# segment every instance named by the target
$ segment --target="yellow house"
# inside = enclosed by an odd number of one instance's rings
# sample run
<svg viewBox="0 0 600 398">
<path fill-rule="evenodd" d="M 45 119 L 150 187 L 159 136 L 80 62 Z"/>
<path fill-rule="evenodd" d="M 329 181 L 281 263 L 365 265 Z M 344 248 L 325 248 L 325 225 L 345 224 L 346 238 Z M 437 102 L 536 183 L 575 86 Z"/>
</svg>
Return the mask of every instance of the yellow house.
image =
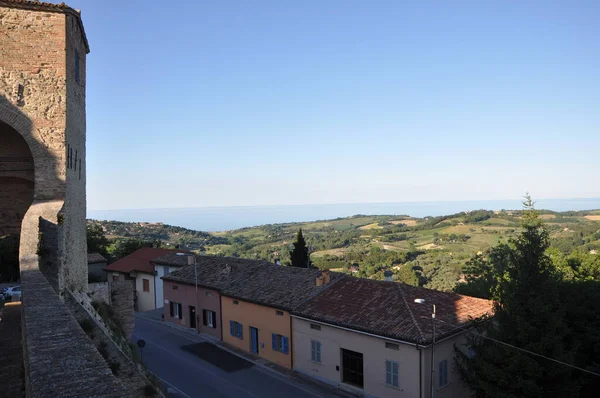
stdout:
<svg viewBox="0 0 600 398">
<path fill-rule="evenodd" d="M 292 328 L 290 312 L 313 296 L 326 289 L 340 279 L 340 274 L 312 270 L 261 263 L 249 264 L 244 267 L 232 267 L 232 283 L 221 291 L 221 314 L 223 333 L 223 341 L 230 345 L 258 356 L 289 369 L 293 369 Z"/>
</svg>

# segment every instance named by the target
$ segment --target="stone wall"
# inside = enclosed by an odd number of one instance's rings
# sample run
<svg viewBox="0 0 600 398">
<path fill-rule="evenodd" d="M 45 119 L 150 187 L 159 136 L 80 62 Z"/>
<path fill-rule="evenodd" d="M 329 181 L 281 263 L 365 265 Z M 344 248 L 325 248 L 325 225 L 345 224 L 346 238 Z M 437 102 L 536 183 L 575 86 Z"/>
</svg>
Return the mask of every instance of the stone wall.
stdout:
<svg viewBox="0 0 600 398">
<path fill-rule="evenodd" d="M 111 299 L 110 301 L 111 296 L 109 292 L 109 287 L 108 282 L 101 282 L 97 283 L 89 283 L 87 291 L 92 301 L 99 301 L 104 302 L 111 305 Z"/>
<path fill-rule="evenodd" d="M 133 295 L 133 293 L 131 281 L 114 281 L 110 283 L 111 289 L 111 305 L 114 310 L 116 315 L 120 321 L 126 338 L 129 339 L 133 333 L 135 318 Z"/>
<path fill-rule="evenodd" d="M 123 384 L 116 379 L 105 361 L 67 308 L 39 270 L 35 270 L 33 265 L 28 265 L 29 270 L 21 272 L 21 281 L 23 288 L 23 304 L 22 313 L 25 375 L 27 396 L 32 398 L 61 397 L 127 397 L 132 396 Z"/>
</svg>

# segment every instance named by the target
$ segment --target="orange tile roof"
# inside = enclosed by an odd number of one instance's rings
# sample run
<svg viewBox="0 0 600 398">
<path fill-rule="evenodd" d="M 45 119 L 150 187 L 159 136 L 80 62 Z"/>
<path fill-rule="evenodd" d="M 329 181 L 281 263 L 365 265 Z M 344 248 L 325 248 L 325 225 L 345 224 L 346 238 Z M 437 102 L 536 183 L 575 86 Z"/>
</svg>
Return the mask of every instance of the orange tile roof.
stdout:
<svg viewBox="0 0 600 398">
<path fill-rule="evenodd" d="M 167 249 L 151 248 L 145 247 L 147 248 L 141 248 L 111 264 L 104 268 L 105 271 L 114 271 L 118 272 L 129 273 L 134 271 L 152 274 L 154 273 L 154 267 L 151 261 L 159 257 L 172 252 L 184 252 L 186 251 Z"/>
<path fill-rule="evenodd" d="M 436 340 L 456 333 L 473 318 L 492 313 L 492 301 L 412 286 L 406 284 L 349 277 L 341 280 L 297 308 L 293 313 L 298 316 L 398 340 L 424 345 L 430 344 L 432 340 L 432 304 L 436 304 Z M 426 300 L 424 304 L 414 303 L 417 298 Z"/>
</svg>

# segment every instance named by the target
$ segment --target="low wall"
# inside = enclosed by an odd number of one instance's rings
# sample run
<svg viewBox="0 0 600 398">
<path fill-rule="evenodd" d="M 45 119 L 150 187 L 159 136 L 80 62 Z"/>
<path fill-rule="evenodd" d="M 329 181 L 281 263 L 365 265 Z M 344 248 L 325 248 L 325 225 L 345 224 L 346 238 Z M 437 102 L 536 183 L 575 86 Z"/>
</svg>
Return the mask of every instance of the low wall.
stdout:
<svg viewBox="0 0 600 398">
<path fill-rule="evenodd" d="M 110 283 L 111 289 L 111 306 L 113 309 L 122 326 L 126 338 L 129 339 L 133 332 L 135 319 L 133 291 L 131 281 L 114 281 Z"/>
<path fill-rule="evenodd" d="M 104 302 L 111 305 L 111 296 L 109 292 L 109 286 L 108 282 L 100 282 L 98 283 L 89 283 L 87 291 L 92 301 L 99 301 Z"/>
<path fill-rule="evenodd" d="M 114 376 L 103 358 L 41 272 L 36 270 L 37 256 L 21 259 L 21 284 L 23 292 L 22 309 L 22 326 L 26 395 L 31 398 L 62 397 L 127 397 L 131 395 L 122 384 Z"/>
</svg>

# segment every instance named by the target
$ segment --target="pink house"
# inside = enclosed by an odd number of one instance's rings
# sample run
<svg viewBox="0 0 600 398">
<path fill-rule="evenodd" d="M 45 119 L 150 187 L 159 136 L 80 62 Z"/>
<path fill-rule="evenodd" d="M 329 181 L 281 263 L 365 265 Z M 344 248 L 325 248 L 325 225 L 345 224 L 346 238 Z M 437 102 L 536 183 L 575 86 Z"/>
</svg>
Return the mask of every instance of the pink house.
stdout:
<svg viewBox="0 0 600 398">
<path fill-rule="evenodd" d="M 173 323 L 195 329 L 199 332 L 206 333 L 221 340 L 223 336 L 221 328 L 222 323 L 221 310 L 221 298 L 220 291 L 231 286 L 237 273 L 232 273 L 231 268 L 244 267 L 259 264 L 273 265 L 266 262 L 235 258 L 229 258 L 210 256 L 196 256 L 196 262 L 197 276 L 194 266 L 187 266 L 188 257 L 170 253 L 154 260 L 156 264 L 182 267 L 177 270 L 162 277 L 163 282 L 164 320 Z"/>
</svg>

